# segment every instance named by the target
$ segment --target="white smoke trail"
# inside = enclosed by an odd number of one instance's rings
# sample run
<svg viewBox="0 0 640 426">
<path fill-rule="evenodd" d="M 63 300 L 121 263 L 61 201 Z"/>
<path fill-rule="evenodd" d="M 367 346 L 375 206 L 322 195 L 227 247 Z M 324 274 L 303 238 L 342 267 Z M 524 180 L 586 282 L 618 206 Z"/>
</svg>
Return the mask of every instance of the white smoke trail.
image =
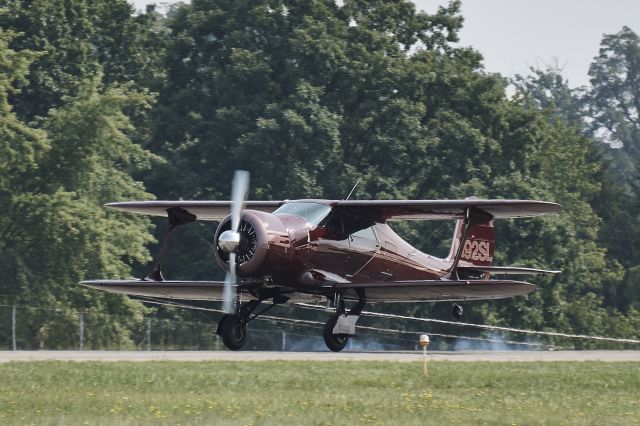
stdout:
<svg viewBox="0 0 640 426">
<path fill-rule="evenodd" d="M 491 326 L 478 324 L 458 322 L 425 318 L 421 318 L 381 313 L 362 311 L 363 315 L 382 318 L 410 320 L 414 321 L 435 323 L 469 327 L 489 330 L 493 330 L 527 334 L 534 335 L 540 335 L 584 339 L 606 341 L 620 343 L 629 343 L 640 344 L 640 340 L 634 339 L 616 338 L 600 336 L 579 335 L 556 332 L 546 332 L 534 330 L 521 329 L 497 326 Z M 325 308 L 321 306 L 298 303 L 296 305 L 301 307 L 324 310 Z"/>
<path fill-rule="evenodd" d="M 579 335 L 555 332 L 547 332 L 496 326 L 491 326 L 478 324 L 457 322 L 427 318 L 421 318 L 381 313 L 374 312 L 362 311 L 363 315 L 382 318 L 410 320 L 414 321 L 436 323 L 490 330 L 503 331 L 517 333 L 522 333 L 532 335 L 541 335 L 561 337 L 585 339 L 623 343 L 627 343 L 640 344 L 640 340 L 619 338 L 614 338 L 599 336 Z M 542 346 L 557 349 L 558 347 L 544 344 L 496 339 L 432 333 L 429 335 L 450 338 L 472 340 L 528 346 Z M 324 324 L 324 322 L 267 316 L 260 316 L 255 319 L 299 325 L 305 324 L 316 328 L 321 328 Z M 143 299 L 145 303 L 174 306 L 183 308 L 207 311 L 213 312 L 224 313 L 222 310 L 209 308 L 199 307 L 172 302 L 163 302 L 147 299 Z M 357 328 L 383 332 L 402 334 L 409 334 L 416 335 L 417 332 L 361 326 L 357 326 Z M 311 305 L 297 302 L 294 306 L 319 310 L 326 310 L 325 306 Z"/>
<path fill-rule="evenodd" d="M 453 339 L 463 339 L 473 341 L 505 345 L 505 344 L 538 347 L 559 348 L 551 345 L 536 343 L 515 341 L 492 338 L 475 337 L 435 333 L 429 333 L 430 336 L 435 336 Z M 322 329 L 325 323 L 318 321 L 278 317 L 263 315 L 255 319 L 259 320 L 268 321 L 274 323 L 280 323 L 306 327 L 317 329 Z M 175 302 L 163 302 L 145 299 L 144 302 L 148 303 L 186 308 L 220 313 L 224 313 L 224 310 L 185 305 Z M 394 329 L 389 329 L 367 326 L 356 326 L 357 329 L 374 331 L 378 332 L 417 336 L 419 332 Z M 355 350 L 373 350 L 370 343 L 369 349 L 356 349 L 357 344 L 351 339 L 348 348 Z M 324 351 L 324 342 L 321 347 Z M 315 343 L 310 347 L 316 347 Z"/>
</svg>

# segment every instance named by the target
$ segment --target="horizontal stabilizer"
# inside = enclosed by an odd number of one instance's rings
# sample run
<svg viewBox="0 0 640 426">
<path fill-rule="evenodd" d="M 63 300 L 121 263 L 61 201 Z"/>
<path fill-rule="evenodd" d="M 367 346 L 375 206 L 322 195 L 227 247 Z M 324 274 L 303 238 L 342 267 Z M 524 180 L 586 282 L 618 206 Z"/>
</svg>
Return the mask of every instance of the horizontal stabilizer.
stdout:
<svg viewBox="0 0 640 426">
<path fill-rule="evenodd" d="M 495 266 L 458 266 L 458 271 L 473 272 L 479 272 L 490 273 L 494 275 L 531 275 L 554 274 L 558 274 L 562 271 L 552 270 L 547 270 L 532 268 L 509 266 L 505 267 Z"/>
</svg>

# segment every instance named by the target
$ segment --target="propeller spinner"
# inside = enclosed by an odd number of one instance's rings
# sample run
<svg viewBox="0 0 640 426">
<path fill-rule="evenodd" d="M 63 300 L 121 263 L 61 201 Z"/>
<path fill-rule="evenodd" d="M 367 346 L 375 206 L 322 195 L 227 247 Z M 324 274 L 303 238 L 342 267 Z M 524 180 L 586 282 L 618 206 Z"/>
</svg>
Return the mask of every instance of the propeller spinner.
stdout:
<svg viewBox="0 0 640 426">
<path fill-rule="evenodd" d="M 249 174 L 247 171 L 237 170 L 234 175 L 231 194 L 231 229 L 223 232 L 218 239 L 218 245 L 221 250 L 229 254 L 229 270 L 226 275 L 223 293 L 223 310 L 228 313 L 232 312 L 235 304 L 236 294 L 234 288 L 237 284 L 236 268 L 237 252 L 240 246 L 241 236 L 238 230 L 241 221 L 242 213 L 247 196 L 249 181 Z"/>
</svg>

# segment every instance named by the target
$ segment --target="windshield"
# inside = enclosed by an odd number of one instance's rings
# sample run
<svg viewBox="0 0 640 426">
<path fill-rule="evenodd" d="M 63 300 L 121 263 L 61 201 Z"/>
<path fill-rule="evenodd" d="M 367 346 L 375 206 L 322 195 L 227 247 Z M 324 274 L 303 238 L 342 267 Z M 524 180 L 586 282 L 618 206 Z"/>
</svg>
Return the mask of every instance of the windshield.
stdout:
<svg viewBox="0 0 640 426">
<path fill-rule="evenodd" d="M 302 216 L 311 225 L 316 226 L 322 222 L 322 220 L 326 218 L 331 211 L 331 208 L 325 205 L 313 202 L 291 202 L 283 205 L 273 212 L 274 215 L 284 214 Z"/>
</svg>

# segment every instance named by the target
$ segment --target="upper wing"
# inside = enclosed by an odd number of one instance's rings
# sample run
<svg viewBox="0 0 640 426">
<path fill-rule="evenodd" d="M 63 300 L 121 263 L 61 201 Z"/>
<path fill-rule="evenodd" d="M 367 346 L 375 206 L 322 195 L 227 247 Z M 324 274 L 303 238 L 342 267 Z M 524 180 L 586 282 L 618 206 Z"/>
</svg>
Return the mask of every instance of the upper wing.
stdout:
<svg viewBox="0 0 640 426">
<path fill-rule="evenodd" d="M 344 298 L 357 299 L 363 296 L 367 301 L 380 302 L 423 302 L 446 301 L 483 300 L 507 298 L 527 294 L 538 288 L 532 284 L 520 281 L 499 280 L 420 280 L 418 281 L 376 282 L 366 283 L 337 283 L 332 286 L 336 289 L 344 291 Z"/>
<path fill-rule="evenodd" d="M 221 220 L 230 213 L 231 201 L 128 201 L 126 202 L 115 202 L 106 204 L 107 207 L 130 212 L 156 216 L 167 216 L 167 209 L 174 207 L 183 209 L 196 216 L 197 220 Z M 271 213 L 284 203 L 282 201 L 247 201 L 244 208 Z"/>
<path fill-rule="evenodd" d="M 386 220 L 427 219 L 459 219 L 464 218 L 467 209 L 474 208 L 489 214 L 494 218 L 513 218 L 532 217 L 547 214 L 560 212 L 561 206 L 555 203 L 542 201 L 528 200 L 494 200 L 468 199 L 466 200 L 351 200 L 334 202 L 334 208 L 343 212 L 381 222 Z"/>
<path fill-rule="evenodd" d="M 531 200 L 492 200 L 471 199 L 467 200 L 343 200 L 336 201 L 321 200 L 331 205 L 336 209 L 353 215 L 381 222 L 386 220 L 423 219 L 456 219 L 463 218 L 468 207 L 478 209 L 489 214 L 494 218 L 509 218 L 530 217 L 559 212 L 562 207 L 555 203 Z M 129 201 L 108 203 L 106 207 L 137 213 L 158 216 L 166 216 L 169 208 L 178 207 L 196 216 L 197 220 L 221 220 L 230 213 L 231 201 Z M 244 208 L 271 213 L 282 205 L 285 201 L 247 201 Z"/>
</svg>

